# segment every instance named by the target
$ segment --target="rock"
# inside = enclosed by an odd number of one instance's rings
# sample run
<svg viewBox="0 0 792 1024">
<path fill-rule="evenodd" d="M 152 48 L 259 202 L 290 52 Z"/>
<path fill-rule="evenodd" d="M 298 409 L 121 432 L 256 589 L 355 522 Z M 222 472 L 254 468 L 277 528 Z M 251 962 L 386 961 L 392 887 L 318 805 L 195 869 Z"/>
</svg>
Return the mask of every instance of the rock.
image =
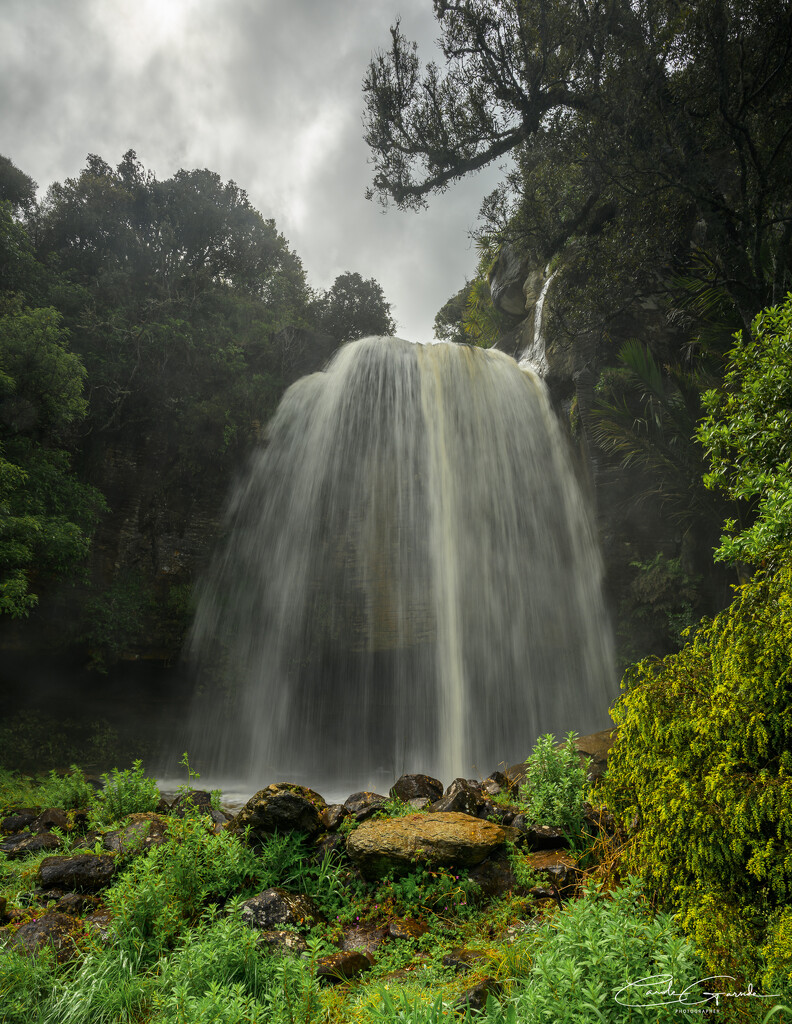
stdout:
<svg viewBox="0 0 792 1024">
<path fill-rule="evenodd" d="M 196 790 L 189 790 L 188 792 L 180 794 L 173 802 L 170 807 L 170 815 L 182 818 L 187 814 L 193 811 L 203 814 L 212 815 L 213 809 L 211 799 L 211 795 L 208 791 Z"/>
<path fill-rule="evenodd" d="M 388 933 L 392 938 L 401 939 L 416 939 L 425 934 L 428 930 L 428 925 L 411 918 L 404 919 L 395 919 L 390 921 L 388 925 Z"/>
<path fill-rule="evenodd" d="M 51 889 L 56 887 L 84 892 L 95 892 L 110 884 L 115 868 L 115 858 L 108 854 L 82 854 L 70 857 L 62 856 L 47 857 L 41 863 L 37 876 L 42 888 Z"/>
<path fill-rule="evenodd" d="M 577 738 L 575 742 L 578 750 L 588 762 L 588 782 L 597 782 L 606 771 L 609 753 L 617 737 L 618 729 L 614 728 Z"/>
<path fill-rule="evenodd" d="M 125 828 L 106 833 L 102 836 L 103 848 L 113 852 L 127 854 L 146 851 L 152 847 L 162 845 L 167 839 L 167 822 L 154 812 L 141 812 L 127 816 Z"/>
<path fill-rule="evenodd" d="M 512 807 L 497 804 L 490 799 L 485 797 L 479 805 L 477 811 L 476 816 L 480 818 L 498 823 L 505 826 L 511 824 L 516 814 L 516 809 Z"/>
<path fill-rule="evenodd" d="M 528 264 L 515 253 L 511 246 L 504 244 L 501 248 L 496 262 L 489 276 L 490 291 L 493 304 L 500 312 L 515 316 L 524 315 L 526 308 L 526 299 L 523 288 L 528 272 Z"/>
<path fill-rule="evenodd" d="M 37 833 L 48 831 L 48 832 L 55 828 L 66 830 L 69 825 L 69 818 L 67 812 L 60 808 L 50 808 L 43 811 L 38 815 L 30 826 L 30 831 Z"/>
<path fill-rule="evenodd" d="M 316 962 L 315 972 L 317 977 L 333 982 L 338 982 L 350 979 L 369 969 L 373 965 L 368 957 L 358 951 L 344 951 L 320 958 Z"/>
<path fill-rule="evenodd" d="M 566 833 L 562 828 L 544 825 L 529 825 L 520 835 L 531 850 L 543 850 L 569 846 L 569 840 Z"/>
<path fill-rule="evenodd" d="M 479 886 L 484 897 L 490 899 L 496 899 L 519 888 L 509 861 L 505 857 L 488 859 L 469 871 L 469 878 Z"/>
<path fill-rule="evenodd" d="M 403 774 L 391 788 L 389 792 L 391 797 L 406 802 L 424 798 L 430 802 L 437 800 L 443 795 L 443 787 L 440 781 L 432 777 L 421 774 Z"/>
<path fill-rule="evenodd" d="M 260 930 L 270 930 L 282 925 L 290 925 L 310 927 L 319 917 L 313 902 L 309 897 L 290 893 L 281 888 L 272 888 L 263 891 L 242 904 L 242 920 L 250 927 Z"/>
<path fill-rule="evenodd" d="M 461 947 L 455 947 L 447 954 L 442 959 L 443 966 L 452 968 L 459 973 L 470 970 L 472 967 L 480 964 L 486 961 L 486 954 L 480 950 L 474 950 Z"/>
<path fill-rule="evenodd" d="M 385 796 L 368 791 L 360 791 L 349 796 L 343 805 L 351 815 L 358 821 L 362 821 L 366 820 L 383 807 L 388 800 Z"/>
<path fill-rule="evenodd" d="M 319 816 L 323 828 L 329 831 L 335 831 L 349 814 L 349 811 L 344 804 L 334 804 L 326 806 L 321 812 Z"/>
<path fill-rule="evenodd" d="M 64 893 L 50 909 L 55 912 L 67 914 L 74 916 L 79 916 L 86 912 L 86 910 L 93 911 L 97 909 L 99 905 L 99 901 L 98 897 L 81 893 Z"/>
<path fill-rule="evenodd" d="M 346 854 L 346 843 L 342 834 L 335 832 L 322 835 L 315 841 L 313 854 L 311 858 L 312 862 L 317 863 L 321 863 L 325 856 L 331 854 L 336 854 L 342 856 Z"/>
<path fill-rule="evenodd" d="M 261 930 L 256 937 L 256 942 L 259 947 L 266 950 L 299 955 L 308 951 L 308 947 L 304 938 L 297 933 L 283 929 L 276 929 L 272 930 Z"/>
<path fill-rule="evenodd" d="M 24 832 L 18 835 L 10 836 L 0 844 L 0 850 L 10 859 L 17 859 L 46 850 L 58 849 L 61 845 L 61 841 L 52 833 L 46 832 L 35 834 Z"/>
<path fill-rule="evenodd" d="M 363 822 L 347 839 L 347 852 L 359 864 L 364 874 L 374 877 L 393 868 L 406 869 L 415 862 L 448 865 L 470 866 L 480 863 L 506 839 L 506 831 L 499 826 L 461 813 L 448 812 L 438 813 L 429 812 L 398 818 Z"/>
<path fill-rule="evenodd" d="M 457 778 L 451 784 L 446 791 L 445 795 L 430 805 L 430 811 L 435 813 L 444 812 L 457 812 L 475 816 L 484 800 L 479 788 L 468 780 Z"/>
<path fill-rule="evenodd" d="M 586 801 L 583 806 L 584 810 L 584 819 L 587 824 L 595 834 L 601 833 L 612 834 L 616 832 L 618 827 L 616 821 L 611 813 L 605 808 L 593 807 Z"/>
<path fill-rule="evenodd" d="M 466 1013 L 468 1009 L 477 1011 L 485 1009 L 489 997 L 493 997 L 501 991 L 501 985 L 494 979 L 490 977 L 485 977 L 461 995 L 452 1005 L 457 1013 Z"/>
<path fill-rule="evenodd" d="M 495 771 L 486 779 L 482 782 L 481 787 L 483 793 L 492 796 L 500 794 L 502 792 L 509 790 L 509 784 L 506 775 L 500 771 Z"/>
<path fill-rule="evenodd" d="M 387 926 L 365 925 L 352 926 L 343 935 L 340 944 L 341 950 L 346 952 L 351 951 L 360 951 L 371 955 L 382 945 L 389 933 Z"/>
<path fill-rule="evenodd" d="M 82 932 L 74 917 L 65 913 L 51 912 L 36 919 L 28 921 L 19 926 L 10 943 L 21 951 L 31 956 L 36 956 L 45 946 L 51 946 L 59 963 L 65 963 L 77 955 L 76 938 Z"/>
<path fill-rule="evenodd" d="M 423 797 L 418 797 L 416 798 L 412 798 L 407 802 L 414 810 L 421 810 L 426 807 L 432 802 L 429 798 Z"/>
<path fill-rule="evenodd" d="M 0 824 L 0 832 L 7 834 L 17 834 L 25 830 L 30 831 L 29 827 L 36 819 L 38 815 L 38 810 L 34 808 L 28 809 L 21 809 L 5 817 Z"/>
<path fill-rule="evenodd" d="M 578 874 L 576 862 L 564 849 L 553 849 L 527 854 L 525 860 L 531 869 L 546 876 L 561 894 L 569 894 L 576 881 Z"/>
<path fill-rule="evenodd" d="M 232 832 L 241 833 L 249 826 L 252 839 L 261 840 L 273 832 L 300 831 L 312 837 L 321 830 L 320 813 L 327 807 L 321 796 L 308 788 L 284 783 L 270 785 L 255 794 L 225 827 Z"/>
<path fill-rule="evenodd" d="M 102 908 L 94 912 L 85 916 L 83 919 L 84 924 L 97 932 L 100 939 L 103 942 L 107 941 L 110 927 L 112 923 L 112 916 L 109 910 Z"/>
</svg>

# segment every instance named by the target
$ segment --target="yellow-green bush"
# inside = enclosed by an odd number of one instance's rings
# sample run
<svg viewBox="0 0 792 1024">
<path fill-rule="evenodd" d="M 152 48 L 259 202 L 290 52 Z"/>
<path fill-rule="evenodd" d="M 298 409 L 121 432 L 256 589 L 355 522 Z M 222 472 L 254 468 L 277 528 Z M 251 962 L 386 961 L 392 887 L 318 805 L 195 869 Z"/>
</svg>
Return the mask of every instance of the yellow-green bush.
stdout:
<svg viewBox="0 0 792 1024">
<path fill-rule="evenodd" d="M 737 591 L 732 605 L 713 620 L 703 622 L 683 650 L 662 660 L 647 659 L 628 670 L 614 715 L 621 731 L 610 757 L 605 799 L 628 828 L 629 840 L 624 853 L 627 870 L 640 874 L 662 901 L 677 908 L 685 928 L 699 946 L 711 970 L 765 985 L 792 987 L 792 669 L 792 562 L 770 575 L 759 576 Z"/>
</svg>

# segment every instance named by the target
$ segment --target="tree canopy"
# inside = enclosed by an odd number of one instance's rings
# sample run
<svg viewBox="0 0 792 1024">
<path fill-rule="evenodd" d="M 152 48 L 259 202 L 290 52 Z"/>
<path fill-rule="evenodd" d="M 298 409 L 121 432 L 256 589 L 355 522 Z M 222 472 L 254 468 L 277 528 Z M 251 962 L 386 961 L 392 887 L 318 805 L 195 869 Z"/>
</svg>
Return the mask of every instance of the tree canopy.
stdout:
<svg viewBox="0 0 792 1024">
<path fill-rule="evenodd" d="M 365 79 L 365 137 L 374 159 L 372 194 L 403 207 L 418 207 L 455 180 L 507 155 L 515 162 L 506 182 L 484 205 L 488 229 L 513 238 L 540 266 L 561 251 L 585 273 L 597 265 L 600 286 L 610 264 L 615 268 L 608 282 L 647 285 L 663 266 L 687 267 L 703 284 L 725 288 L 746 327 L 760 308 L 780 300 L 792 281 L 792 183 L 787 172 L 792 152 L 792 10 L 786 0 L 709 0 L 689 6 L 667 0 L 433 0 L 444 64 L 421 67 L 416 46 L 405 38 L 398 23 L 391 29 L 391 48 L 374 56 Z"/>
</svg>

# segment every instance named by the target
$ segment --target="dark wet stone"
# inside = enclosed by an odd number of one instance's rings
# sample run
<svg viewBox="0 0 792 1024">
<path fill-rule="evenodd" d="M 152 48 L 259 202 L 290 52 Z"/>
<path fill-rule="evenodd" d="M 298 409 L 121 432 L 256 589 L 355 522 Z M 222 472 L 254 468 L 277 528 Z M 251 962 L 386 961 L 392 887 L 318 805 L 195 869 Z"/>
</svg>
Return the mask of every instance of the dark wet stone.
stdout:
<svg viewBox="0 0 792 1024">
<path fill-rule="evenodd" d="M 81 854 L 69 857 L 49 857 L 44 859 L 39 867 L 38 878 L 43 888 L 50 889 L 56 887 L 84 892 L 95 892 L 105 887 L 111 883 L 115 867 L 115 858 L 108 854 Z"/>
<path fill-rule="evenodd" d="M 564 830 L 557 827 L 532 825 L 526 829 L 522 836 L 527 846 L 533 850 L 540 850 L 555 849 L 569 846 L 569 840 Z"/>
<path fill-rule="evenodd" d="M 10 859 L 19 859 L 46 850 L 55 850 L 61 846 L 61 842 L 54 834 L 47 832 L 35 834 L 25 832 L 18 835 L 9 837 L 0 844 L 0 850 Z"/>
<path fill-rule="evenodd" d="M 63 963 L 72 959 L 77 955 L 76 939 L 82 932 L 73 916 L 64 913 L 50 912 L 34 920 L 28 921 L 19 926 L 11 941 L 13 946 L 30 956 L 36 956 L 45 946 L 51 946 L 59 963 Z"/>
<path fill-rule="evenodd" d="M 425 798 L 430 802 L 438 800 L 443 794 L 443 787 L 440 781 L 432 777 L 421 774 L 405 774 L 400 777 L 390 790 L 390 796 L 407 803 L 414 799 Z"/>
<path fill-rule="evenodd" d="M 416 939 L 425 934 L 428 930 L 428 926 L 424 923 L 411 918 L 391 920 L 388 925 L 388 933 L 392 938 L 401 939 Z"/>
<path fill-rule="evenodd" d="M 358 821 L 363 821 L 373 816 L 374 813 L 382 808 L 388 800 L 385 796 L 368 791 L 360 791 L 349 796 L 344 803 L 345 808 Z"/>
<path fill-rule="evenodd" d="M 329 831 L 335 831 L 349 814 L 348 809 L 342 804 L 333 804 L 326 807 L 320 812 L 320 820 L 323 828 Z"/>
<path fill-rule="evenodd" d="M 486 977 L 464 992 L 452 1005 L 457 1013 L 465 1013 L 468 1009 L 476 1011 L 485 1010 L 488 998 L 496 996 L 501 990 L 501 986 L 494 978 Z"/>
<path fill-rule="evenodd" d="M 5 834 L 17 834 L 23 831 L 32 831 L 29 826 L 36 820 L 39 812 L 37 808 L 31 808 L 29 809 L 21 809 L 5 817 L 0 824 L 0 831 Z"/>
<path fill-rule="evenodd" d="M 496 899 L 519 888 L 510 864 L 507 858 L 487 859 L 469 871 L 469 878 L 480 887 L 482 895 L 489 899 Z"/>
<path fill-rule="evenodd" d="M 196 811 L 201 814 L 211 815 L 213 810 L 211 800 L 211 795 L 208 791 L 194 790 L 190 790 L 189 792 L 180 794 L 173 802 L 170 807 L 170 814 L 177 817 L 184 817 L 187 813 L 192 813 Z"/>
<path fill-rule="evenodd" d="M 498 795 L 503 792 L 510 792 L 509 780 L 503 771 L 495 771 L 486 779 L 482 782 L 481 786 L 482 792 L 490 796 Z"/>
<path fill-rule="evenodd" d="M 446 794 L 429 806 L 432 813 L 447 812 L 456 812 L 476 816 L 479 809 L 484 799 L 478 785 L 474 785 L 468 780 L 457 777 L 446 790 Z"/>
<path fill-rule="evenodd" d="M 51 911 L 77 916 L 97 910 L 100 901 L 97 897 L 89 894 L 72 892 L 63 894 L 50 908 Z"/>
<path fill-rule="evenodd" d="M 322 827 L 319 814 L 327 806 L 321 796 L 308 788 L 284 783 L 271 785 L 255 794 L 226 826 L 229 831 L 242 834 L 249 827 L 252 839 L 262 841 L 273 832 L 299 831 L 312 836 L 319 832 Z"/>
<path fill-rule="evenodd" d="M 443 966 L 452 968 L 458 972 L 464 972 L 469 970 L 473 967 L 477 966 L 486 961 L 486 955 L 483 951 L 459 947 L 455 947 L 447 954 L 442 959 Z"/>
<path fill-rule="evenodd" d="M 377 950 L 387 938 L 388 930 L 386 926 L 364 925 L 354 926 L 346 930 L 341 940 L 340 945 L 342 951 L 359 951 L 370 955 Z"/>
<path fill-rule="evenodd" d="M 30 827 L 30 831 L 35 832 L 51 831 L 54 827 L 65 831 L 69 825 L 69 818 L 67 812 L 60 808 L 49 808 L 42 811 L 35 819 Z"/>
<path fill-rule="evenodd" d="M 340 982 L 354 977 L 367 970 L 372 966 L 372 962 L 365 954 L 355 951 L 344 951 L 320 958 L 316 961 L 315 970 L 316 976 L 331 982 Z"/>
<path fill-rule="evenodd" d="M 109 931 L 112 921 L 112 916 L 109 910 L 105 908 L 101 908 L 90 914 L 86 915 L 83 919 L 84 924 L 97 932 L 100 940 L 104 942 L 108 939 Z"/>
<path fill-rule="evenodd" d="M 272 888 L 263 891 L 242 904 L 242 920 L 250 927 L 262 930 L 271 930 L 283 925 L 311 927 L 319 917 L 318 913 L 313 902 L 309 897 L 290 893 L 281 888 Z"/>
<path fill-rule="evenodd" d="M 135 852 L 143 852 L 154 846 L 158 846 L 167 841 L 167 821 L 154 812 L 140 812 L 128 816 L 123 828 L 104 833 L 101 837 L 104 848 L 112 852 L 128 855 Z M 86 836 L 86 842 L 92 837 Z"/>
<path fill-rule="evenodd" d="M 256 937 L 256 943 L 259 947 L 268 951 L 275 951 L 298 955 L 307 952 L 308 948 L 306 941 L 302 936 L 292 931 L 275 929 L 260 931 Z"/>
<path fill-rule="evenodd" d="M 484 798 L 478 808 L 476 816 L 485 820 L 493 821 L 502 825 L 510 825 L 514 818 L 516 812 L 514 808 L 497 804 L 489 798 Z"/>
</svg>

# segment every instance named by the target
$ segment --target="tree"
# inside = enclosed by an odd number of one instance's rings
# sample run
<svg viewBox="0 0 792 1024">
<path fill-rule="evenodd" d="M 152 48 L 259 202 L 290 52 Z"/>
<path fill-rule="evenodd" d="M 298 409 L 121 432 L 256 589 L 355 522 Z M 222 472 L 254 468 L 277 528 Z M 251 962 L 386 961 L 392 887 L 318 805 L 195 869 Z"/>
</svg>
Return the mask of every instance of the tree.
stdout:
<svg viewBox="0 0 792 1024">
<path fill-rule="evenodd" d="M 70 350 L 56 310 L 19 308 L 0 317 L 0 612 L 16 617 L 26 615 L 39 599 L 33 588 L 35 579 L 64 577 L 72 572 L 86 556 L 93 530 L 105 503 L 97 490 L 79 481 L 71 471 L 68 453 L 62 446 L 71 427 L 85 416 L 87 406 L 82 394 L 85 368 Z"/>
<path fill-rule="evenodd" d="M 792 292 L 783 304 L 766 310 L 755 317 L 748 340 L 738 331 L 728 358 L 723 388 L 707 390 L 702 399 L 706 415 L 696 432 L 710 462 L 710 472 L 704 477 L 707 487 L 720 490 L 743 507 L 743 522 L 729 518 L 716 556 L 722 560 L 752 563 L 774 562 L 786 552 L 792 542 Z"/>
<path fill-rule="evenodd" d="M 313 308 L 313 320 L 318 329 L 324 331 L 340 343 L 372 335 L 393 336 L 397 326 L 390 314 L 391 305 L 385 301 L 383 289 L 374 278 L 364 280 L 358 272 L 345 272 L 337 277 L 330 289 L 317 296 Z"/>
<path fill-rule="evenodd" d="M 15 214 L 30 214 L 35 204 L 36 198 L 36 183 L 26 174 L 15 166 L 8 157 L 0 155 L 0 203 L 9 202 Z"/>
<path fill-rule="evenodd" d="M 516 171 L 485 209 L 491 230 L 514 231 L 540 264 L 561 251 L 582 274 L 605 270 L 617 281 L 636 260 L 645 271 L 636 279 L 645 290 L 664 265 L 688 266 L 697 249 L 735 304 L 746 327 L 760 308 L 780 299 L 792 280 L 792 183 L 786 170 L 792 153 L 792 10 L 786 0 L 709 0 L 690 6 L 667 0 L 433 0 L 445 68 L 430 64 L 422 71 L 415 45 L 404 38 L 398 23 L 391 29 L 391 50 L 374 56 L 365 79 L 365 138 L 373 153 L 374 177 L 371 193 L 404 207 L 419 207 L 455 180 L 508 155 L 516 161 Z M 631 292 L 627 289 L 610 300 L 608 314 Z"/>
</svg>

